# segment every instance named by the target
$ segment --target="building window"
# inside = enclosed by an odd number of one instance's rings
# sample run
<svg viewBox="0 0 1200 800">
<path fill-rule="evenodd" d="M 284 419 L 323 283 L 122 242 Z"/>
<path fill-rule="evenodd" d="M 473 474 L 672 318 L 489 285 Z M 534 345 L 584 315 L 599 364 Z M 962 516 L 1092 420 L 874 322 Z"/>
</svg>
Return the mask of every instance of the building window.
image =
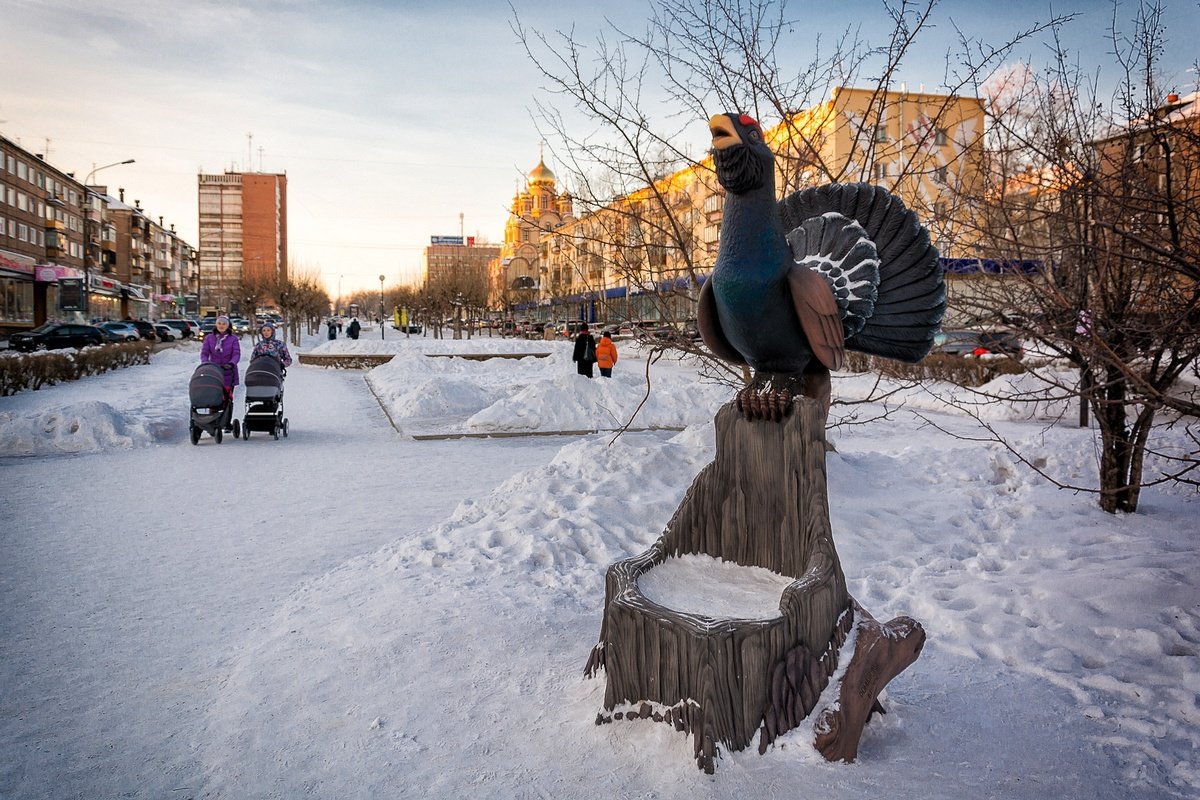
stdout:
<svg viewBox="0 0 1200 800">
<path fill-rule="evenodd" d="M 24 242 L 28 241 L 28 227 L 23 223 L 19 223 L 17 230 L 17 237 L 19 241 Z"/>
<path fill-rule="evenodd" d="M 948 179 L 948 167 L 944 165 L 934 169 L 934 176 L 936 181 L 943 184 L 947 183 Z"/>
<path fill-rule="evenodd" d="M 16 170 L 18 178 L 23 180 L 27 180 L 28 174 L 27 168 L 25 162 L 18 161 L 17 164 L 17 170 Z"/>
<path fill-rule="evenodd" d="M 873 175 L 876 180 L 885 180 L 888 176 L 888 166 L 886 162 L 879 162 L 873 165 Z"/>
<path fill-rule="evenodd" d="M 945 146 L 948 142 L 948 135 L 946 129 L 942 128 L 936 128 L 934 134 L 934 146 Z"/>
<path fill-rule="evenodd" d="M 886 124 L 880 123 L 875 126 L 874 133 L 874 141 L 879 142 L 884 142 L 888 141 L 887 128 Z"/>
</svg>

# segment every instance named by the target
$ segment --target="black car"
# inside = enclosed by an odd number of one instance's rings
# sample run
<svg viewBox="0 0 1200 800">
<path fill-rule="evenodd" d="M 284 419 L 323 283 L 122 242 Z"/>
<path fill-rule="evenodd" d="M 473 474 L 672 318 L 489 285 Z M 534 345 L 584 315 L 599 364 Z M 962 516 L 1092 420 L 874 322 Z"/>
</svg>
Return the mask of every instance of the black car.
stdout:
<svg viewBox="0 0 1200 800">
<path fill-rule="evenodd" d="M 8 341 L 13 350 L 24 352 L 53 349 L 74 348 L 103 344 L 107 341 L 105 334 L 93 326 L 50 322 L 26 332 L 13 333 Z"/>
<path fill-rule="evenodd" d="M 174 329 L 177 333 L 175 338 L 180 339 L 185 339 L 192 336 L 192 331 L 186 319 L 160 319 L 157 324 L 165 325 Z"/>
<path fill-rule="evenodd" d="M 157 341 L 159 337 L 153 323 L 143 320 L 123 320 L 136 327 L 143 340 L 148 340 Z"/>
</svg>

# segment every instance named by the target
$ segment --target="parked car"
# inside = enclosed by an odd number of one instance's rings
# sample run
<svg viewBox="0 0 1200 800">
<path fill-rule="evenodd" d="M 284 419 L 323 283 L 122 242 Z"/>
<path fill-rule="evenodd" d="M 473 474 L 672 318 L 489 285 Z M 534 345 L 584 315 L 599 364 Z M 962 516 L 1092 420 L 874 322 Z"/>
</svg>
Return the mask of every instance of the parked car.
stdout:
<svg viewBox="0 0 1200 800">
<path fill-rule="evenodd" d="M 136 328 L 143 339 L 156 340 L 158 337 L 153 324 L 145 320 L 123 320 Z"/>
<path fill-rule="evenodd" d="M 931 352 L 953 355 L 970 356 L 997 354 L 1020 358 L 1023 354 L 1023 348 L 1019 339 L 1013 333 L 1005 331 L 947 330 L 935 334 L 934 345 Z"/>
<path fill-rule="evenodd" d="M 183 319 L 171 318 L 173 319 L 160 319 L 157 324 L 167 325 L 176 331 L 176 338 L 188 338 L 193 336 L 187 320 Z"/>
<path fill-rule="evenodd" d="M 199 326 L 201 339 L 205 335 L 212 332 L 215 328 L 215 317 L 209 317 L 202 320 Z"/>
<path fill-rule="evenodd" d="M 160 341 L 165 342 L 175 341 L 176 339 L 181 338 L 181 333 L 176 329 L 160 322 L 154 324 L 155 331 L 157 336 Z"/>
<path fill-rule="evenodd" d="M 24 352 L 52 349 L 77 348 L 105 343 L 106 337 L 102 331 L 94 326 L 48 322 L 29 331 L 15 333 L 10 336 L 9 343 L 13 350 Z"/>
<path fill-rule="evenodd" d="M 99 325 L 93 325 L 103 335 L 105 344 L 114 344 L 123 343 L 127 341 L 125 337 L 111 331 Z"/>
<path fill-rule="evenodd" d="M 137 328 L 129 322 L 113 321 L 105 322 L 98 326 L 102 330 L 111 333 L 116 339 L 116 341 L 136 341 L 141 339 L 141 335 Z"/>
</svg>

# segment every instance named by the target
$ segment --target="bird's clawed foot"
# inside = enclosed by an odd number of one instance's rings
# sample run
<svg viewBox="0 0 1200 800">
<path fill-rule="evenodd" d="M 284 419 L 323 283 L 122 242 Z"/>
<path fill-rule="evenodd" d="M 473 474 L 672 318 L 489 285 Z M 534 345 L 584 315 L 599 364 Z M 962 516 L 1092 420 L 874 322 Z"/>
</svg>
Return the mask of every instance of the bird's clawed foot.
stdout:
<svg viewBox="0 0 1200 800">
<path fill-rule="evenodd" d="M 739 391 L 736 397 L 736 408 L 748 420 L 765 420 L 779 422 L 791 413 L 794 395 L 791 389 L 766 389 L 756 384 Z"/>
</svg>

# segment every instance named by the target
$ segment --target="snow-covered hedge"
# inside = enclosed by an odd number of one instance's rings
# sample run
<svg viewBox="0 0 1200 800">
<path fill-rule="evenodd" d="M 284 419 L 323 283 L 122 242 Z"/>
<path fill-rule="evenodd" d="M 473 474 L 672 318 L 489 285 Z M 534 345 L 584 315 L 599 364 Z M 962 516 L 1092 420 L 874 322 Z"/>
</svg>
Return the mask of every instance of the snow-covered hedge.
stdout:
<svg viewBox="0 0 1200 800">
<path fill-rule="evenodd" d="M 28 389 L 36 390 L 45 385 L 52 385 L 135 365 L 148 363 L 153 344 L 149 342 L 132 342 L 82 348 L 78 350 L 50 351 L 20 354 L 9 351 L 0 353 L 0 396 L 9 396 Z"/>
<path fill-rule="evenodd" d="M 931 354 L 915 365 L 889 359 L 879 358 L 847 350 L 844 370 L 851 373 L 876 372 L 886 377 L 902 380 L 939 380 L 966 387 L 979 387 L 1002 375 L 1013 375 L 1025 373 L 1028 369 L 1018 360 L 1005 356 L 968 357 L 944 354 Z"/>
</svg>

